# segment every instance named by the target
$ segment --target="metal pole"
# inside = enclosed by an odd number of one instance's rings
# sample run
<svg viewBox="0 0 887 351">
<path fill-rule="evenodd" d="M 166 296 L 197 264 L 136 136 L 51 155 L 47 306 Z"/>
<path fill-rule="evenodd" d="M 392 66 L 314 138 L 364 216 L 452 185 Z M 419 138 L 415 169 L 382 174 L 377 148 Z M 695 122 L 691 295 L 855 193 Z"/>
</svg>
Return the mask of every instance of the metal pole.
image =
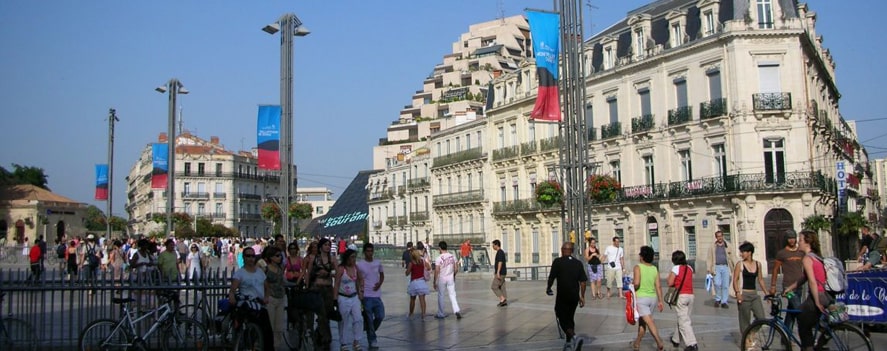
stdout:
<svg viewBox="0 0 887 351">
<path fill-rule="evenodd" d="M 168 170 L 167 193 L 167 236 L 173 234 L 173 220 L 175 193 L 175 168 L 176 163 L 175 154 L 176 141 L 175 114 L 176 100 L 180 82 L 174 78 L 168 82 L 167 87 L 169 96 L 168 117 Z"/>
<path fill-rule="evenodd" d="M 116 110 L 112 108 L 109 111 L 109 131 L 108 154 L 108 188 L 107 211 L 106 221 L 107 233 L 106 239 L 110 239 L 112 232 L 111 220 L 113 217 L 112 213 L 113 205 L 112 207 L 113 199 L 113 174 L 114 165 L 113 167 L 114 153 L 114 132 L 115 122 L 119 121 L 116 115 Z"/>
<path fill-rule="evenodd" d="M 282 16 L 279 21 L 281 38 L 280 69 L 281 135 L 282 146 L 280 155 L 282 171 L 280 180 L 281 206 L 281 234 L 290 241 L 293 239 L 290 227 L 289 207 L 292 196 L 292 155 L 293 151 L 292 138 L 292 93 L 293 76 L 292 65 L 294 26 L 294 16 L 291 12 Z"/>
</svg>

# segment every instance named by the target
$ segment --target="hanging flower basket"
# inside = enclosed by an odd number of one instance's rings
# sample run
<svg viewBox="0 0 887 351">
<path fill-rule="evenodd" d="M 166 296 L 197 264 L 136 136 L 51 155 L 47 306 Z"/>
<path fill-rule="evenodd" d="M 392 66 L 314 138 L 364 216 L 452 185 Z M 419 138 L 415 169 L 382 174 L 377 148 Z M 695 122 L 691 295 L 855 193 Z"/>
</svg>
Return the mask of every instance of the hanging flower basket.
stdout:
<svg viewBox="0 0 887 351">
<path fill-rule="evenodd" d="M 537 185 L 535 192 L 537 202 L 545 206 L 551 206 L 557 204 L 561 204 L 563 201 L 563 189 L 557 181 L 552 180 L 548 180 Z"/>
<path fill-rule="evenodd" d="M 276 223 L 281 219 L 281 214 L 279 209 L 276 204 L 268 202 L 263 203 L 260 209 L 261 217 L 266 220 L 270 220 Z"/>
<path fill-rule="evenodd" d="M 619 190 L 621 190 L 621 184 L 613 177 L 609 175 L 592 175 L 587 180 L 587 195 L 589 199 L 596 203 L 610 202 L 615 201 Z"/>
</svg>

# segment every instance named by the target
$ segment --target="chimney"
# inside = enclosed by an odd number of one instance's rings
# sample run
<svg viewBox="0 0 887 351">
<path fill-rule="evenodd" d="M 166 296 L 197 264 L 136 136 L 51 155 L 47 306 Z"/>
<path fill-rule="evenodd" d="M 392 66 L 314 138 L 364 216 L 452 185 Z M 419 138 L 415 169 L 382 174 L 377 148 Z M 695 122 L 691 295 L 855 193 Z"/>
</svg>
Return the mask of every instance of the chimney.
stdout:
<svg viewBox="0 0 887 351">
<path fill-rule="evenodd" d="M 211 144 L 216 145 L 220 144 L 219 143 L 219 137 L 217 136 L 211 136 L 210 140 Z"/>
<path fill-rule="evenodd" d="M 494 70 L 493 73 L 493 78 L 497 78 L 502 74 L 502 70 Z"/>
<path fill-rule="evenodd" d="M 160 133 L 158 137 L 158 142 L 160 143 L 164 143 L 168 142 L 168 140 L 167 133 L 163 132 L 164 133 Z"/>
</svg>

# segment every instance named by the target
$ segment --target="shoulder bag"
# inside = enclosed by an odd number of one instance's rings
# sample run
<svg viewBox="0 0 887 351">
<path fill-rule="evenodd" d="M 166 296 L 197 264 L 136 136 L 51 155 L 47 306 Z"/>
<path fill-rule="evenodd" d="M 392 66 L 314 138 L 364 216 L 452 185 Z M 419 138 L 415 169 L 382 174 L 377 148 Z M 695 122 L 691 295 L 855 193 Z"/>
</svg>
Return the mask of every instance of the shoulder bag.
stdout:
<svg viewBox="0 0 887 351">
<path fill-rule="evenodd" d="M 686 267 L 683 266 L 680 268 L 684 270 L 681 281 L 680 285 L 676 288 L 674 286 L 670 287 L 665 295 L 664 299 L 666 303 L 670 306 L 675 306 L 678 302 L 679 295 L 683 285 L 686 279 Z M 679 272 L 680 274 L 680 269 Z"/>
</svg>

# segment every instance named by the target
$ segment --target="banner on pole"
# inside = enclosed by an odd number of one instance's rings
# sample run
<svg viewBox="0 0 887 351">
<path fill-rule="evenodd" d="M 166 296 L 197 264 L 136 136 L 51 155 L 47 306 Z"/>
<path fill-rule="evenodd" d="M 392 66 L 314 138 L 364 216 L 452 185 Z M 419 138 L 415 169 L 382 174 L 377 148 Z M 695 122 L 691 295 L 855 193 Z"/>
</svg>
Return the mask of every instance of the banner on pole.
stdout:
<svg viewBox="0 0 887 351">
<path fill-rule="evenodd" d="M 168 155 L 169 149 L 167 143 L 155 143 L 152 146 L 153 157 L 152 155 L 153 164 L 151 181 L 152 185 L 152 189 L 164 189 L 167 187 L 168 171 Z"/>
<path fill-rule="evenodd" d="M 559 14 L 555 13 L 534 11 L 527 11 L 533 46 L 533 52 L 536 62 L 537 74 L 539 83 L 536 101 L 530 117 L 537 120 L 550 121 L 562 121 L 559 103 L 558 73 L 559 39 Z"/>
<path fill-rule="evenodd" d="M 108 177 L 108 173 L 109 169 L 107 164 L 95 164 L 96 181 L 95 196 L 95 200 L 108 200 L 109 181 Z"/>
<path fill-rule="evenodd" d="M 258 167 L 264 170 L 280 170 L 280 129 L 281 107 L 277 105 L 263 105 L 258 108 L 257 131 Z"/>
</svg>

